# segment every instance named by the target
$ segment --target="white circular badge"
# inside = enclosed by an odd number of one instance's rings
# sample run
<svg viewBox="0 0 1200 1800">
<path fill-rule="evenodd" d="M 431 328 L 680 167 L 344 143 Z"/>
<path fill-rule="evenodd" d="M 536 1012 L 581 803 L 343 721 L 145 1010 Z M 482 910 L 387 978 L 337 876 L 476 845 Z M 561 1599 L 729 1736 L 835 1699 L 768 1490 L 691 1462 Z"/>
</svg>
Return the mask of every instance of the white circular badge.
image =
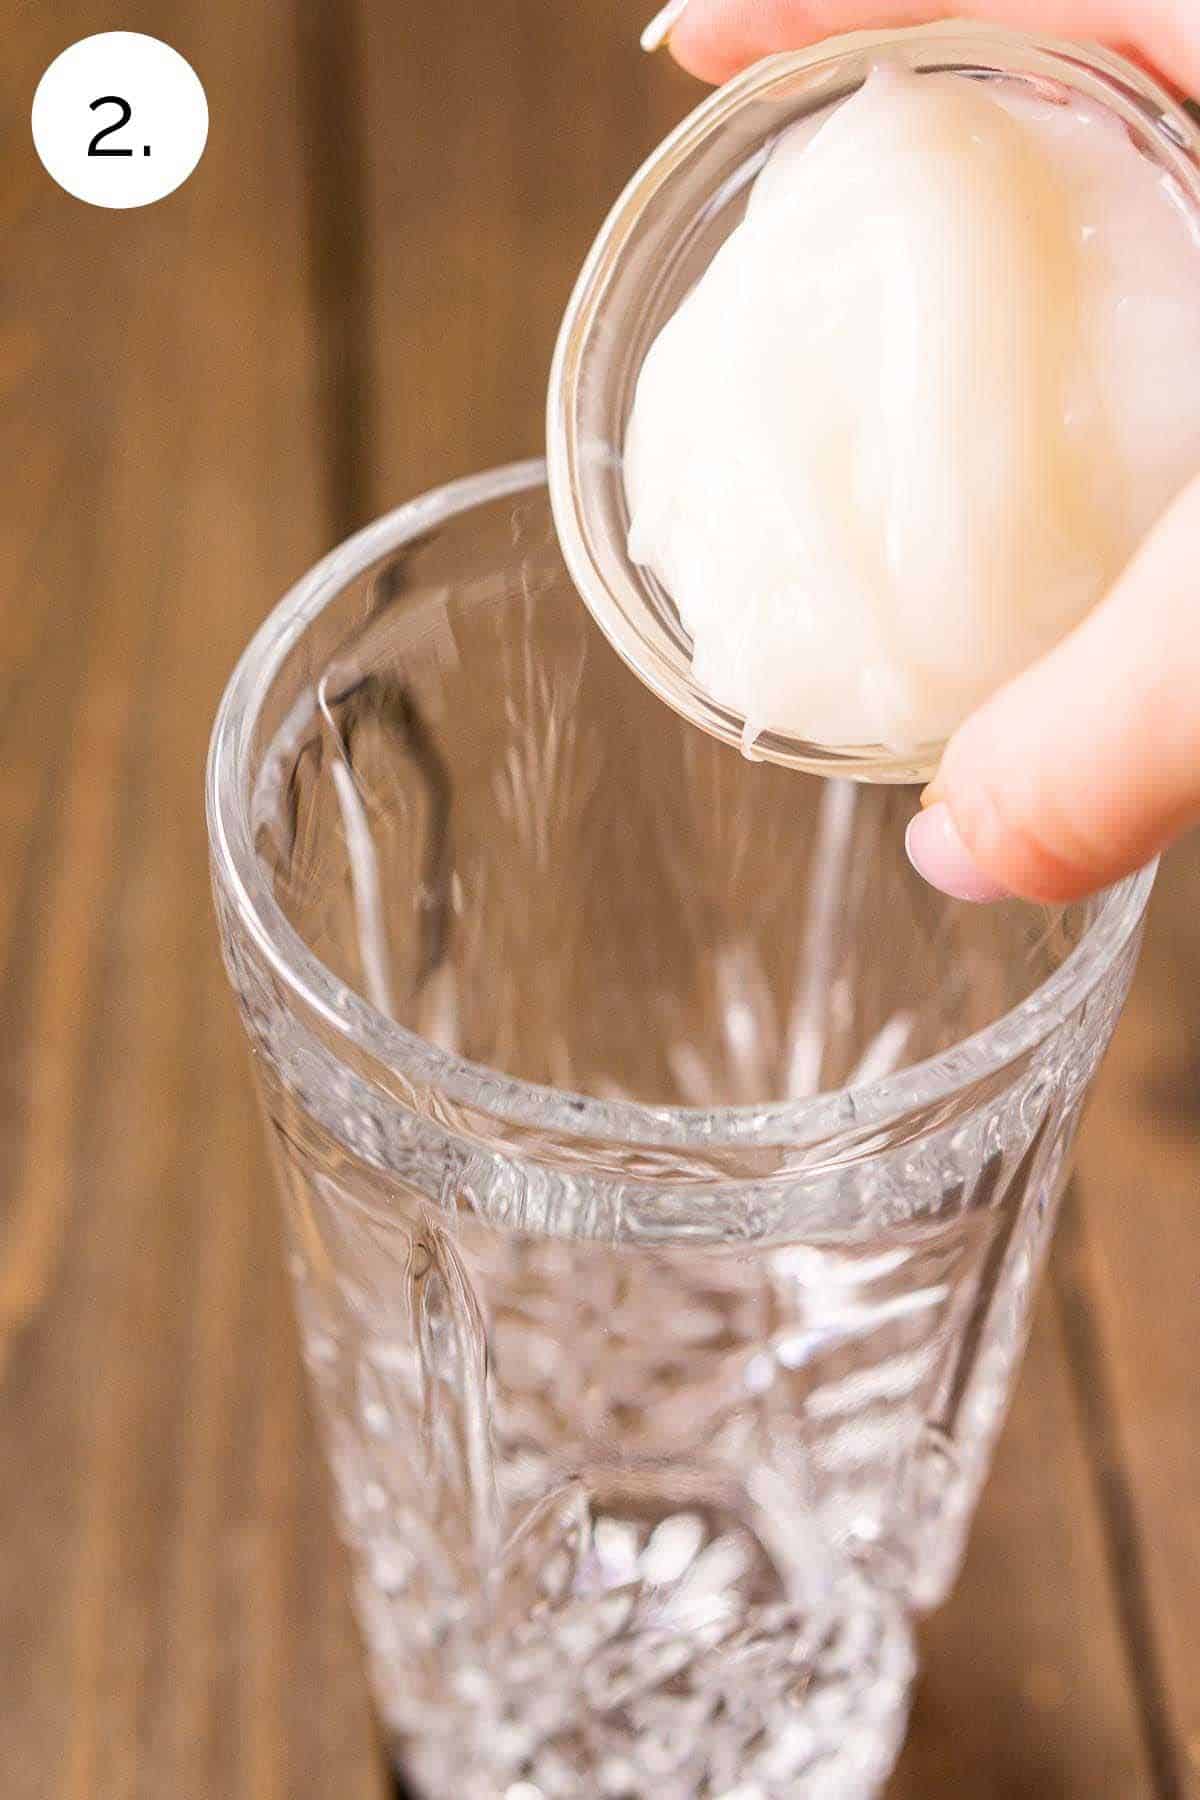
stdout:
<svg viewBox="0 0 1200 1800">
<path fill-rule="evenodd" d="M 193 172 L 204 150 L 208 129 L 208 108 L 203 86 L 187 60 L 160 39 L 134 32 L 116 31 L 89 36 L 69 46 L 48 66 L 37 87 L 32 106 L 32 133 L 38 156 L 53 179 L 70 194 L 93 205 L 122 209 L 149 205 L 174 191 Z"/>
</svg>

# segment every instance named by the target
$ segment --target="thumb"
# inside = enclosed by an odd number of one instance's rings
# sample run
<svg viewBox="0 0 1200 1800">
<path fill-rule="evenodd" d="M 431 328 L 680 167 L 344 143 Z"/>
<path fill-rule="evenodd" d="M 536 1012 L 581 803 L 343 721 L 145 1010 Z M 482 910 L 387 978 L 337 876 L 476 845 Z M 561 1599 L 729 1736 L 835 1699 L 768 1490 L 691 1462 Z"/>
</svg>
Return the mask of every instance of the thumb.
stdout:
<svg viewBox="0 0 1200 1800">
<path fill-rule="evenodd" d="M 918 871 L 935 886 L 961 899 L 988 900 L 1012 894 L 1049 902 L 1077 899 L 1135 870 L 1200 818 L 1200 484 L 1197 480 L 1167 513 L 1106 599 L 1052 652 L 996 693 L 955 733 L 908 837 L 909 855 Z"/>
</svg>

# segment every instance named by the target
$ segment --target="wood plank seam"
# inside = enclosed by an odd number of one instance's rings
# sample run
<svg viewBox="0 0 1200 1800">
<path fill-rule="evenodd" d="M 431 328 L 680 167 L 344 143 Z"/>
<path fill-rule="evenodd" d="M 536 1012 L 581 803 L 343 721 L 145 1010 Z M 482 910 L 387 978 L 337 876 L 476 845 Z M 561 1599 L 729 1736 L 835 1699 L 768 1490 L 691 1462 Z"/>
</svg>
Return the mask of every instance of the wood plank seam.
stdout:
<svg viewBox="0 0 1200 1800">
<path fill-rule="evenodd" d="M 374 404 L 373 335 L 370 328 L 368 213 L 366 201 L 366 148 L 363 131 L 362 29 L 356 0 L 333 9 L 296 0 L 294 19 L 300 88 L 308 249 L 307 268 L 320 362 L 318 404 L 330 542 L 337 542 L 367 522 L 372 507 L 371 472 L 374 461 Z"/>
<path fill-rule="evenodd" d="M 1070 1375 L 1092 1477 L 1131 1685 L 1138 1710 L 1156 1800 L 1186 1800 L 1185 1756 L 1173 1730 L 1160 1650 L 1144 1568 L 1144 1551 L 1134 1503 L 1132 1483 L 1121 1452 L 1116 1413 L 1087 1270 L 1083 1220 L 1077 1187 L 1072 1186 L 1065 1198 L 1058 1227 L 1057 1251 L 1050 1264 L 1051 1289 L 1060 1316 Z"/>
</svg>

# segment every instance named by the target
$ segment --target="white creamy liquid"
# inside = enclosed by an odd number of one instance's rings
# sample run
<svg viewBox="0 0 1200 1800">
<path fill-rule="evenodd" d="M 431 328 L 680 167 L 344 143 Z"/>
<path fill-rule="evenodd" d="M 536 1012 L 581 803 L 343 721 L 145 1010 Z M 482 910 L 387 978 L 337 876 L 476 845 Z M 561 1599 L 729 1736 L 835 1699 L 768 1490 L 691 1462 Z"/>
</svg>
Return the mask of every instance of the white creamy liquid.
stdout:
<svg viewBox="0 0 1200 1800">
<path fill-rule="evenodd" d="M 940 745 L 979 700 L 1060 639 L 1104 593 L 1148 529 L 1200 466 L 1200 226 L 1171 180 L 1135 149 L 1121 123 L 1097 105 L 1043 99 L 1017 84 L 881 70 L 818 127 L 806 123 L 783 135 L 753 187 L 746 216 L 652 345 L 641 370 L 624 450 L 631 556 L 662 581 L 693 640 L 696 682 L 747 720 L 747 740 L 769 726 L 826 745 L 881 745 L 902 755 Z"/>
</svg>

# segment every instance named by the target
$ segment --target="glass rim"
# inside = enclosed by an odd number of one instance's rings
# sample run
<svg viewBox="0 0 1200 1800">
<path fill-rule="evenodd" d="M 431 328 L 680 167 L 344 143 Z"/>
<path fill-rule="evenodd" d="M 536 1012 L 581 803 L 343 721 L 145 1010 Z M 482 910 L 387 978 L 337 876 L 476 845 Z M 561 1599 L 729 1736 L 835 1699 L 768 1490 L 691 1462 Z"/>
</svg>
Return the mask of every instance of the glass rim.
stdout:
<svg viewBox="0 0 1200 1800">
<path fill-rule="evenodd" d="M 317 616 L 369 565 L 416 537 L 483 504 L 546 487 L 546 465 L 538 458 L 503 465 L 438 487 L 382 515 L 333 549 L 292 586 L 255 633 L 229 679 L 216 715 L 207 760 L 206 799 L 213 883 L 278 982 L 349 1051 L 357 1067 L 365 1060 L 403 1083 L 407 1092 L 424 1089 L 515 1126 L 626 1145 L 704 1150 L 769 1148 L 836 1139 L 850 1130 L 881 1129 L 919 1108 L 946 1102 L 1016 1062 L 1060 1028 L 1113 966 L 1140 926 L 1156 876 L 1156 861 L 1105 891 L 1095 920 L 1059 968 L 1012 1009 L 950 1048 L 889 1075 L 794 1100 L 715 1108 L 681 1107 L 600 1098 L 530 1082 L 440 1048 L 381 1012 L 333 973 L 307 945 L 276 901 L 254 849 L 248 762 L 254 730 L 265 698 L 285 659 Z"/>
</svg>

